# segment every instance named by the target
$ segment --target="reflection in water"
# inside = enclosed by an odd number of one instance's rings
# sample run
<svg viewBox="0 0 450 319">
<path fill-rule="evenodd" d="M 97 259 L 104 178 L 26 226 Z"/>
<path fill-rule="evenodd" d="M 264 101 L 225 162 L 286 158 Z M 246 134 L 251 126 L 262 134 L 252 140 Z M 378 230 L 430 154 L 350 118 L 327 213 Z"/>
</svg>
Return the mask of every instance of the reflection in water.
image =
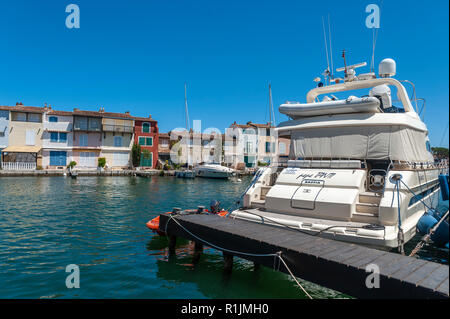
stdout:
<svg viewBox="0 0 450 319">
<path fill-rule="evenodd" d="M 169 177 L 138 178 L 134 177 L 80 177 L 76 179 L 60 177 L 1 177 L 0 182 L 0 273 L 0 298 L 243 298 L 304 298 L 303 294 L 288 276 L 264 267 L 255 272 L 251 263 L 236 258 L 232 276 L 223 276 L 223 262 L 221 254 L 214 250 L 206 248 L 199 263 L 192 264 L 192 248 L 188 241 L 178 240 L 177 255 L 169 258 L 167 254 L 167 238 L 154 235 L 145 225 L 148 220 L 175 207 L 192 208 L 202 205 L 207 206 L 212 198 L 221 201 L 224 208 L 229 208 L 246 187 L 251 179 L 245 179 L 241 182 L 201 179 L 186 180 Z M 67 289 L 65 285 L 65 267 L 69 264 L 76 264 L 80 266 L 81 289 Z M 334 298 L 343 296 L 333 291 L 303 282 L 306 289 L 316 297 Z M 419 254 L 423 258 L 438 259 L 448 263 L 448 256 L 425 250 Z"/>
</svg>

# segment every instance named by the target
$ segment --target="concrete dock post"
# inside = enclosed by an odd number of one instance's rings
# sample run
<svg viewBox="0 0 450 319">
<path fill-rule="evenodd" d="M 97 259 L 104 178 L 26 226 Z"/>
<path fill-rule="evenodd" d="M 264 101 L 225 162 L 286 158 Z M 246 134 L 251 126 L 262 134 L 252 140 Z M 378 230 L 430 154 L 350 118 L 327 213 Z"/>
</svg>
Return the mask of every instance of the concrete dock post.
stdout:
<svg viewBox="0 0 450 319">
<path fill-rule="evenodd" d="M 201 255 L 203 251 L 203 244 L 200 243 L 195 241 L 194 244 L 194 249 L 193 262 L 194 264 L 198 262 L 200 259 Z"/>
<path fill-rule="evenodd" d="M 171 255 L 175 254 L 176 240 L 176 236 L 170 235 L 169 238 L 169 255 Z"/>
<path fill-rule="evenodd" d="M 230 253 L 223 252 L 224 262 L 224 270 L 226 273 L 230 273 L 232 272 L 233 264 L 233 255 L 229 254 Z"/>
</svg>

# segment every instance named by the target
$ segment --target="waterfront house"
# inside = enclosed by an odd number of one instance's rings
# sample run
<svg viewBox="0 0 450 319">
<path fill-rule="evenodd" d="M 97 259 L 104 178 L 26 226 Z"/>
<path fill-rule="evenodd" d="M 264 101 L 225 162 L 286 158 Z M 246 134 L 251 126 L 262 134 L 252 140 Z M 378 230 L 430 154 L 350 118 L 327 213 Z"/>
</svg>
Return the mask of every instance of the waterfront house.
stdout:
<svg viewBox="0 0 450 319">
<path fill-rule="evenodd" d="M 134 117 L 134 143 L 139 144 L 142 150 L 140 164 L 141 167 L 150 168 L 155 168 L 158 161 L 159 132 L 157 122 L 149 116 L 148 118 L 140 117 Z M 149 152 L 144 152 L 145 149 Z"/>
<path fill-rule="evenodd" d="M 243 153 L 243 159 L 246 167 L 254 167 L 263 163 L 267 164 L 271 163 L 276 152 L 276 145 L 275 138 L 271 136 L 271 129 L 276 128 L 269 123 L 263 124 L 258 124 L 250 121 L 245 124 L 238 124 L 235 122 L 229 126 L 232 129 L 242 129 L 242 136 L 236 138 L 242 138 L 240 142 L 241 148 L 239 151 Z M 238 160 L 238 154 L 235 160 Z"/>
<path fill-rule="evenodd" d="M 158 159 L 163 165 L 166 161 L 170 162 L 170 135 L 167 133 L 159 133 L 158 136 Z"/>
<path fill-rule="evenodd" d="M 0 155 L 2 151 L 2 150 L 8 146 L 9 142 L 8 143 L 9 135 L 9 127 L 10 127 L 9 123 L 10 111 L 10 107 L 8 106 L 0 106 Z M 0 165 L 1 163 L 1 155 L 0 157 Z"/>
<path fill-rule="evenodd" d="M 16 106 L 10 108 L 10 112 L 8 146 L 2 150 L 2 168 L 8 170 L 32 170 L 42 166 L 42 146 L 43 124 L 43 115 L 46 110 L 42 107 L 23 106 L 22 103 L 17 103 Z"/>
<path fill-rule="evenodd" d="M 132 145 L 134 141 L 133 137 L 134 133 L 134 119 L 130 116 L 129 112 L 121 113 L 112 113 L 106 112 L 102 109 L 100 112 L 103 117 L 102 120 L 102 138 L 101 153 L 100 157 L 104 157 L 106 159 L 106 163 L 109 168 L 127 168 L 131 166 L 131 161 L 130 154 Z"/>
<path fill-rule="evenodd" d="M 88 111 L 82 111 L 77 108 L 75 108 L 73 112 L 73 160 L 77 162 L 77 167 L 82 168 L 96 168 L 98 165 L 98 159 L 101 151 L 102 141 L 102 116 L 100 112 Z"/>
<path fill-rule="evenodd" d="M 73 117 L 72 112 L 58 111 L 52 110 L 50 106 L 43 115 L 43 123 L 44 131 L 42 137 L 43 141 L 42 158 L 42 167 L 48 169 L 65 168 L 73 158 L 72 147 L 73 149 Z"/>
</svg>

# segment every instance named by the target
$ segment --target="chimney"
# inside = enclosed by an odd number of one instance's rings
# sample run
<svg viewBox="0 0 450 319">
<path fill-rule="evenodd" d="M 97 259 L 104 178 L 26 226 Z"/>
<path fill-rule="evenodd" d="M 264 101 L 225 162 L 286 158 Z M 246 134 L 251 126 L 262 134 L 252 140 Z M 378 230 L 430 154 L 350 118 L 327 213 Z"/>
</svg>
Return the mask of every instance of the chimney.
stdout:
<svg viewBox="0 0 450 319">
<path fill-rule="evenodd" d="M 74 108 L 73 111 L 75 112 L 80 110 L 78 108 Z"/>
<path fill-rule="evenodd" d="M 130 115 L 130 111 L 125 111 L 125 114 Z"/>
<path fill-rule="evenodd" d="M 151 114 L 149 114 L 149 118 L 151 118 Z"/>
</svg>

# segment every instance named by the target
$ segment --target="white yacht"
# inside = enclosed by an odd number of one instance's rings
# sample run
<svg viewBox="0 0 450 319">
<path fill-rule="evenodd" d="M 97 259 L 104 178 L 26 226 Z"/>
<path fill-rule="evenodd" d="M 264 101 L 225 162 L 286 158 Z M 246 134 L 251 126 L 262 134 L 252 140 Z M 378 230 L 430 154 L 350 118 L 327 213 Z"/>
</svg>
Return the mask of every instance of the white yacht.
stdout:
<svg viewBox="0 0 450 319">
<path fill-rule="evenodd" d="M 194 168 L 197 177 L 212 178 L 224 179 L 228 179 L 230 177 L 234 174 L 234 170 L 230 168 L 223 166 L 219 164 L 203 164 L 205 165 L 200 165 Z"/>
<path fill-rule="evenodd" d="M 428 207 L 436 207 L 439 193 L 438 169 L 434 164 L 426 126 L 412 106 L 418 102 L 414 94 L 410 99 L 402 82 L 393 78 L 396 72 L 396 64 L 391 58 L 380 62 L 378 78 L 374 73 L 356 75 L 355 69 L 366 63 L 344 67 L 345 77 L 340 79 L 330 79 L 328 86 L 321 83 L 306 94 L 307 103 L 288 102 L 280 106 L 279 111 L 291 118 L 277 127 L 278 137 L 291 137 L 290 158 L 286 167 L 273 166 L 259 169 L 243 198 L 243 207 L 230 213 L 230 217 L 291 228 L 314 235 L 366 245 L 387 248 L 400 247 L 415 235 L 417 223 Z"/>
</svg>

